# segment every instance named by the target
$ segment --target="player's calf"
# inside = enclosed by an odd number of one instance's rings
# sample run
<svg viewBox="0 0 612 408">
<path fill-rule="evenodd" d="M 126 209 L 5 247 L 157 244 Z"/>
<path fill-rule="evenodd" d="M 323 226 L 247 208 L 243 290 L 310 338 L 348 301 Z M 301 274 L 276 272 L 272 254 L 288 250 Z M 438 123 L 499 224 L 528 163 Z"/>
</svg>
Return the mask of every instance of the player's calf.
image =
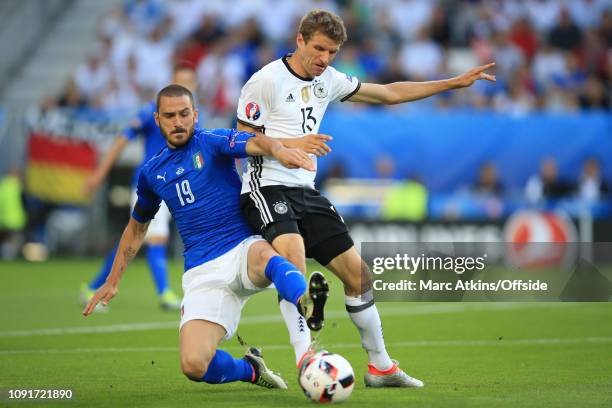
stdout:
<svg viewBox="0 0 612 408">
<path fill-rule="evenodd" d="M 300 270 L 283 257 L 277 255 L 270 258 L 265 268 L 265 274 L 266 278 L 273 282 L 280 296 L 292 304 L 297 305 L 299 299 L 303 296 L 306 291 L 306 282 Z"/>
<path fill-rule="evenodd" d="M 259 359 L 254 359 L 250 352 L 241 359 L 236 359 L 223 350 L 216 350 L 213 359 L 202 358 L 196 354 L 187 355 L 181 357 L 181 367 L 184 373 L 190 380 L 198 382 L 205 382 L 209 384 L 219 384 L 239 381 L 253 383 L 271 388 L 286 388 L 286 385 L 282 379 L 267 369 L 259 353 Z"/>
</svg>

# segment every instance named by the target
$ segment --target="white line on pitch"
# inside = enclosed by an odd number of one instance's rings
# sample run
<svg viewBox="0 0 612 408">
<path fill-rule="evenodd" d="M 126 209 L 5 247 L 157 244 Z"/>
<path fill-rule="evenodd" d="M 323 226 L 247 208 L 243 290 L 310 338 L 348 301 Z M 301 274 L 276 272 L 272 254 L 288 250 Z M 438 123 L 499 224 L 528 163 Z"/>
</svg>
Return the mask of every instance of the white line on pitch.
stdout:
<svg viewBox="0 0 612 408">
<path fill-rule="evenodd" d="M 524 309 L 540 308 L 563 307 L 569 305 L 562 303 L 455 303 L 433 304 L 412 304 L 401 307 L 388 307 L 383 303 L 378 303 L 380 316 L 401 316 L 458 313 L 473 311 L 490 311 Z M 178 321 L 163 321 L 161 322 L 129 323 L 100 326 L 92 326 L 65 328 L 54 328 L 8 331 L 0 331 L 0 337 L 16 337 L 62 335 L 106 333 L 141 331 L 163 330 L 172 329 L 178 330 Z M 267 323 L 282 323 L 281 313 L 275 314 L 243 317 L 240 322 L 240 326 Z M 347 318 L 345 310 L 333 310 L 325 313 L 328 319 Z"/>
<path fill-rule="evenodd" d="M 584 338 L 546 338 L 524 339 L 492 340 L 424 340 L 393 342 L 387 343 L 387 347 L 450 347 L 473 346 L 484 346 L 559 345 L 584 344 L 595 344 L 608 343 L 612 342 L 612 337 L 586 337 Z M 110 348 L 88 348 L 58 349 L 0 350 L 0 355 L 35 354 L 75 354 L 84 353 L 88 354 L 103 353 L 159 352 L 178 352 L 178 347 L 126 347 L 122 348 L 112 347 Z M 343 349 L 349 349 L 362 348 L 361 344 L 355 343 L 336 343 L 324 345 L 328 350 Z M 262 350 L 288 350 L 293 348 L 289 344 L 277 345 L 266 345 L 262 346 Z M 228 350 L 243 350 L 244 346 L 230 345 L 220 348 Z"/>
</svg>

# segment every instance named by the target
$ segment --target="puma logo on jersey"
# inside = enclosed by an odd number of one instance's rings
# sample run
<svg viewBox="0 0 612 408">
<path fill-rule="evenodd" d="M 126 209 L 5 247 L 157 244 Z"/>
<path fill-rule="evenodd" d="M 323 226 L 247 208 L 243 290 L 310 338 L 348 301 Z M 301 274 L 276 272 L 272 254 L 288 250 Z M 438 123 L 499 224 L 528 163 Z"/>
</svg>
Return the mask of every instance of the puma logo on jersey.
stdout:
<svg viewBox="0 0 612 408">
<path fill-rule="evenodd" d="M 295 100 L 291 92 L 286 99 L 286 102 L 295 102 Z"/>
<path fill-rule="evenodd" d="M 165 175 L 166 177 L 166 173 L 165 171 L 163 176 L 161 175 L 157 175 L 157 179 L 160 179 L 164 181 L 165 182 L 166 182 Z"/>
</svg>

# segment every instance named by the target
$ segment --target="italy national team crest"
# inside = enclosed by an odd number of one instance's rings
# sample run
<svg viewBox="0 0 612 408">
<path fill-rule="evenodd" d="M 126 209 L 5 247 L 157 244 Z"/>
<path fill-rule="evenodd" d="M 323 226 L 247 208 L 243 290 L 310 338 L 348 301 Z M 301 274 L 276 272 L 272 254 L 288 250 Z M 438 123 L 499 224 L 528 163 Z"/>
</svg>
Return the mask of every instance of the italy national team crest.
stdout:
<svg viewBox="0 0 612 408">
<path fill-rule="evenodd" d="M 260 116 L 261 113 L 258 104 L 254 102 L 249 102 L 246 106 L 245 110 L 246 116 L 249 120 L 257 120 Z"/>
<path fill-rule="evenodd" d="M 198 151 L 197 153 L 193 155 L 192 159 L 193 159 L 194 168 L 198 169 L 199 170 L 203 168 L 204 164 L 203 156 L 202 156 L 201 152 Z"/>
</svg>

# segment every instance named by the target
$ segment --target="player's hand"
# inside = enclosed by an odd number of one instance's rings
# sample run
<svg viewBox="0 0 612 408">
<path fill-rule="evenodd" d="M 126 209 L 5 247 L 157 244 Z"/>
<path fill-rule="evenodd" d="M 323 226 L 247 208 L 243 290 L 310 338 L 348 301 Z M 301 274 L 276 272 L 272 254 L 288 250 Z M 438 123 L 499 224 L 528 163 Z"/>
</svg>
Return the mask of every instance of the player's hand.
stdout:
<svg viewBox="0 0 612 408">
<path fill-rule="evenodd" d="M 275 152 L 274 157 L 284 166 L 288 168 L 302 168 L 310 171 L 314 171 L 316 170 L 314 162 L 311 157 L 302 150 L 297 148 L 285 148 L 283 147 Z"/>
<path fill-rule="evenodd" d="M 103 306 L 107 306 L 109 301 L 118 293 L 118 286 L 109 282 L 105 282 L 103 286 L 102 286 L 97 290 L 92 298 L 82 311 L 83 315 L 87 316 L 94 312 L 96 305 L 101 302 Z"/>
<path fill-rule="evenodd" d="M 331 152 L 331 148 L 325 143 L 333 139 L 331 136 L 323 134 L 309 134 L 296 139 L 293 147 L 301 149 L 308 153 L 314 154 L 318 157 L 322 157 Z"/>
<path fill-rule="evenodd" d="M 88 196 L 92 194 L 97 190 L 100 185 L 102 181 L 102 179 L 95 173 L 87 177 L 87 178 L 83 184 L 82 188 L 82 192 Z"/>
<path fill-rule="evenodd" d="M 485 71 L 492 68 L 497 64 L 493 63 L 489 63 L 472 69 L 454 78 L 455 83 L 456 87 L 466 87 L 470 86 L 477 80 L 485 80 L 493 82 L 497 81 L 495 75 L 489 74 L 483 71 Z"/>
</svg>

